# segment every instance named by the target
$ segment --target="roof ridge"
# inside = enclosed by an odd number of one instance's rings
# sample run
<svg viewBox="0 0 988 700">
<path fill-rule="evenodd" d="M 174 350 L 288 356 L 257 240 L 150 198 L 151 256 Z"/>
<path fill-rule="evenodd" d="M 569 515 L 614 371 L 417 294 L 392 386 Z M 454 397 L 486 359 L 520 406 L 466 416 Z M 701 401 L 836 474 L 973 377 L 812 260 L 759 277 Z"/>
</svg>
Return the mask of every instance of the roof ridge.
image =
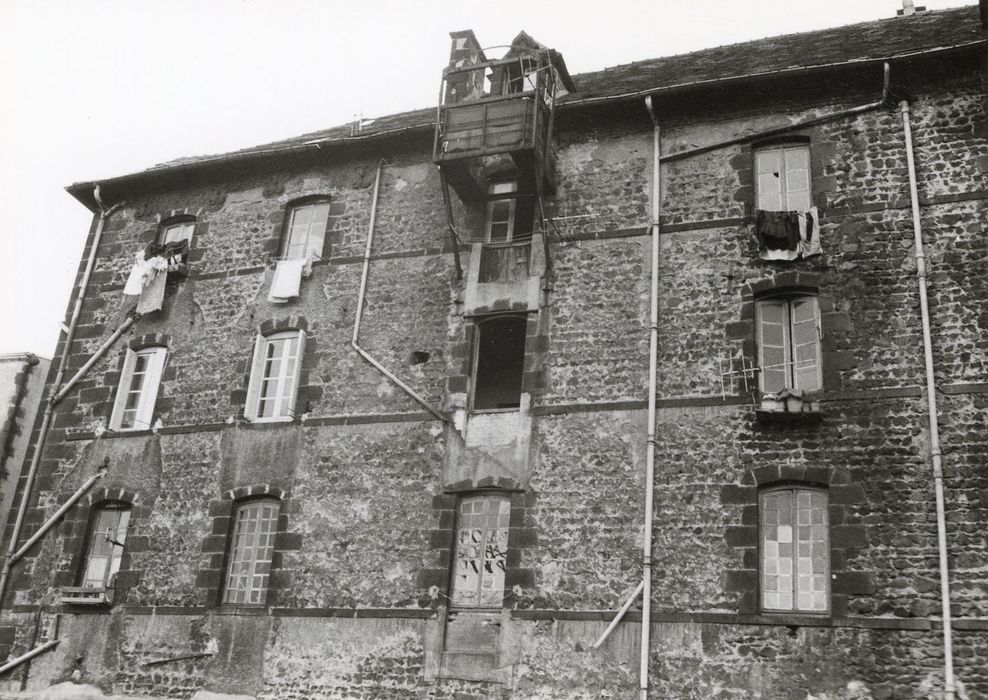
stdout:
<svg viewBox="0 0 988 700">
<path fill-rule="evenodd" d="M 607 71 L 645 65 L 658 61 L 686 57 L 702 53 L 764 42 L 770 40 L 784 41 L 800 36 L 838 30 L 850 27 L 861 27 L 871 24 L 875 25 L 897 21 L 915 21 L 919 19 L 924 19 L 932 15 L 939 15 L 952 12 L 969 11 L 973 8 L 977 8 L 978 4 L 967 4 L 962 6 L 919 11 L 911 15 L 900 15 L 838 25 L 783 34 L 770 35 L 759 38 L 706 47 L 699 49 L 649 58 L 605 67 L 598 70 L 575 74 L 573 77 L 575 81 L 582 76 L 598 75 Z"/>
</svg>

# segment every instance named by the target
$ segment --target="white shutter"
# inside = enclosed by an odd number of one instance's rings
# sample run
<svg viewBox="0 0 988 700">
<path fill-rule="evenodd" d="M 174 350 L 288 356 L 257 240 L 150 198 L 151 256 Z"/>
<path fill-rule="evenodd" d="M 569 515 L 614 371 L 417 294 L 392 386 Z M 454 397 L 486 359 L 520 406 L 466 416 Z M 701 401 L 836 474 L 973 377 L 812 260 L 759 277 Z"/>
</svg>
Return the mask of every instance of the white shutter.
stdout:
<svg viewBox="0 0 988 700">
<path fill-rule="evenodd" d="M 110 430 L 119 430 L 121 425 L 123 411 L 125 407 L 136 362 L 136 353 L 128 347 L 125 357 L 118 384 L 116 397 L 113 410 L 111 415 L 110 426 Z"/>
<path fill-rule="evenodd" d="M 298 330 L 297 342 L 296 359 L 293 366 L 293 376 L 288 378 L 288 386 L 289 392 L 287 398 L 287 415 L 294 417 L 298 388 L 300 383 L 301 367 L 304 349 L 305 333 L 303 330 Z"/>
<path fill-rule="evenodd" d="M 810 207 L 810 187 L 809 148 L 804 146 L 783 149 L 785 181 L 785 211 L 807 211 Z"/>
<path fill-rule="evenodd" d="M 264 358 L 264 350 L 266 346 L 266 340 L 262 335 L 257 335 L 255 341 L 251 364 L 244 415 L 246 419 L 253 420 L 257 419 L 258 399 L 263 378 Z"/>
<path fill-rule="evenodd" d="M 814 296 L 791 300 L 792 350 L 794 366 L 793 373 L 794 387 L 807 391 L 814 391 L 820 389 L 820 331 L 818 303 Z"/>
<path fill-rule="evenodd" d="M 148 365 L 135 420 L 135 429 L 149 429 L 151 425 L 163 367 L 167 352 L 166 348 L 160 347 L 139 352 L 148 356 Z"/>
</svg>

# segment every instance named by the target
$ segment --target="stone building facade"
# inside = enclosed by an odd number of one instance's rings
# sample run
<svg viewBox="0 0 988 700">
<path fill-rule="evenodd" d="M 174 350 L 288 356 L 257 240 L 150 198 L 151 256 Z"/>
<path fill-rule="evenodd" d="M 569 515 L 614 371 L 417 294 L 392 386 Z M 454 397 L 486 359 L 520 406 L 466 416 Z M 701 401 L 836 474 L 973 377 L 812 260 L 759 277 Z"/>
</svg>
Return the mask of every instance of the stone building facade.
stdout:
<svg viewBox="0 0 988 700">
<path fill-rule="evenodd" d="M 17 496 L 27 505 L 8 524 L 9 556 L 67 502 L 53 526 L 15 558 L 5 575 L 0 650 L 11 659 L 45 648 L 6 674 L 9 691 L 78 682 L 115 694 L 185 698 L 208 692 L 266 698 L 359 697 L 633 697 L 639 693 L 642 570 L 650 571 L 648 685 L 652 698 L 940 698 L 949 665 L 956 697 L 988 698 L 988 237 L 988 137 L 979 8 L 964 7 L 713 49 L 570 77 L 561 56 L 521 33 L 503 59 L 487 57 L 471 32 L 455 32 L 438 126 L 434 107 L 220 156 L 193 158 L 68 190 L 95 213 L 79 281 L 80 313 L 49 377 L 51 411 L 39 418 Z M 945 662 L 940 552 L 948 564 L 951 654 Z M 649 428 L 652 280 L 656 290 L 654 425 Z M 922 308 L 927 308 L 936 410 L 930 420 Z M 644 509 L 648 463 L 654 467 L 650 528 Z M 938 514 L 935 474 L 942 464 L 944 507 Z M 922 302 L 917 266 L 927 267 L 928 304 Z M 631 607 L 598 646 L 607 625 L 629 599 Z M 157 290 L 161 308 L 135 313 Z M 917 262 L 915 213 L 926 257 Z"/>
<path fill-rule="evenodd" d="M 28 447 L 30 428 L 33 424 L 41 401 L 46 376 L 50 366 L 50 360 L 30 353 L 0 355 L 0 411 L 4 417 L 0 429 L 0 500 L 0 516 L 5 521 L 10 510 L 14 494 L 14 484 Z"/>
</svg>

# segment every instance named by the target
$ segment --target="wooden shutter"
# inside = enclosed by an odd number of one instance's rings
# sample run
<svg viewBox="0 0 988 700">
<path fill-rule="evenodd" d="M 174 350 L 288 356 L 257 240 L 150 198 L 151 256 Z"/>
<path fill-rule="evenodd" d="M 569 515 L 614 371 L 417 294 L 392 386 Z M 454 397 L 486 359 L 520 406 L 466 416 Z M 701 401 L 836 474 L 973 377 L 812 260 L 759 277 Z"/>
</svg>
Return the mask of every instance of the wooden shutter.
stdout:
<svg viewBox="0 0 988 700">
<path fill-rule="evenodd" d="M 817 299 L 813 297 L 806 297 L 791 300 L 790 307 L 793 366 L 793 387 L 807 391 L 814 391 L 820 389 L 820 331 Z"/>
<path fill-rule="evenodd" d="M 760 390 L 766 393 L 777 392 L 791 385 L 789 369 L 791 365 L 789 327 L 789 303 L 785 300 L 766 300 L 758 302 L 756 309 L 758 332 L 757 342 L 760 373 L 759 378 Z"/>
<path fill-rule="evenodd" d="M 264 360 L 264 350 L 266 346 L 266 340 L 262 335 L 256 336 L 250 371 L 244 415 L 249 420 L 256 420 L 257 414 L 259 393 L 263 378 Z"/>
</svg>

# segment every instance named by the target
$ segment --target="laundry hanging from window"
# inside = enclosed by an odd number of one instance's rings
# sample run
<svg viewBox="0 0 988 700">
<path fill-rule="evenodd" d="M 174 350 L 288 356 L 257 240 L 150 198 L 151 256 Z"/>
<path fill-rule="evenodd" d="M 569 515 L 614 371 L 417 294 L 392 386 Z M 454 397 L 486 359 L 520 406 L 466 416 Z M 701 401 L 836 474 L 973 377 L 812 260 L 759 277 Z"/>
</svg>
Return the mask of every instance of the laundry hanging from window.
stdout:
<svg viewBox="0 0 988 700">
<path fill-rule="evenodd" d="M 272 303 L 288 303 L 291 299 L 300 296 L 301 277 L 310 275 L 312 260 L 305 258 L 294 258 L 296 259 L 279 260 L 276 264 L 268 297 L 268 301 Z"/>
<path fill-rule="evenodd" d="M 135 254 L 135 261 L 123 291 L 126 296 L 139 296 L 137 308 L 138 313 L 147 313 L 160 309 L 164 300 L 165 285 L 169 263 L 165 257 L 159 256 L 146 258 L 143 251 Z"/>
<path fill-rule="evenodd" d="M 801 257 L 805 258 L 814 255 L 821 254 L 821 250 L 817 208 L 812 206 L 808 211 L 773 211 L 757 210 L 755 226 L 755 234 L 758 241 L 760 257 L 765 260 L 794 260 Z"/>
</svg>

